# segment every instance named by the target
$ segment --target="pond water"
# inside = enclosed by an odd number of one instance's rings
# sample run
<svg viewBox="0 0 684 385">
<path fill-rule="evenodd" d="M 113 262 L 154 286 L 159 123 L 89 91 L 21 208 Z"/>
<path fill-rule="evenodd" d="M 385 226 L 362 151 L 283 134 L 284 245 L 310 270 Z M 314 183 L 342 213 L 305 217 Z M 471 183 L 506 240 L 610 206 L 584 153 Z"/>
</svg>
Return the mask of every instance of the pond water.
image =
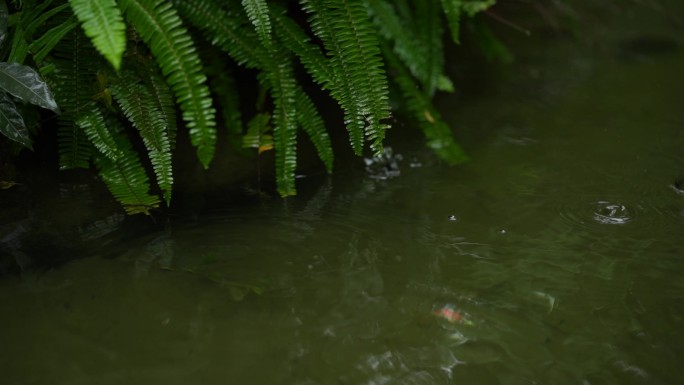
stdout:
<svg viewBox="0 0 684 385">
<path fill-rule="evenodd" d="M 108 248 L 120 251 L 116 258 L 98 258 L 102 251 L 42 274 L 0 279 L 0 372 L 3 384 L 345 384 L 684 384 L 684 195 L 684 61 L 683 21 L 669 10 L 635 1 L 619 10 L 609 10 L 615 20 L 600 20 L 579 37 L 516 37 L 530 54 L 516 53 L 517 63 L 500 70 L 495 81 L 473 99 L 445 95 L 438 103 L 474 160 L 460 167 L 447 167 L 412 140 L 390 137 L 398 172 L 386 173 L 383 168 L 340 165 L 332 178 L 312 177 L 300 182 L 300 196 L 283 202 L 276 199 L 203 214 L 197 220 L 176 220 L 167 232 L 136 237 Z"/>
</svg>

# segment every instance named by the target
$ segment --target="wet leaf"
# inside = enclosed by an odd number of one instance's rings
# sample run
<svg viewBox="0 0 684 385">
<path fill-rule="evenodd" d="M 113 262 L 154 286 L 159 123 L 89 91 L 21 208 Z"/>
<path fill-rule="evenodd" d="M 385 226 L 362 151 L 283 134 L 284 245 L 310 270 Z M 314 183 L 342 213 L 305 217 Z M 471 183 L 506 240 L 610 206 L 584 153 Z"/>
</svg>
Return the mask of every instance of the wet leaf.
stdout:
<svg viewBox="0 0 684 385">
<path fill-rule="evenodd" d="M 32 149 L 32 142 L 22 116 L 18 111 L 15 104 L 7 93 L 0 91 L 0 132 L 8 138 L 20 143 L 27 148 Z"/>
<path fill-rule="evenodd" d="M 7 36 L 8 16 L 8 9 L 5 0 L 0 0 L 0 47 Z"/>
<path fill-rule="evenodd" d="M 59 109 L 50 90 L 47 85 L 36 71 L 30 67 L 16 63 L 0 63 L 0 87 L 9 93 L 24 101 L 53 111 L 59 113 Z"/>
</svg>

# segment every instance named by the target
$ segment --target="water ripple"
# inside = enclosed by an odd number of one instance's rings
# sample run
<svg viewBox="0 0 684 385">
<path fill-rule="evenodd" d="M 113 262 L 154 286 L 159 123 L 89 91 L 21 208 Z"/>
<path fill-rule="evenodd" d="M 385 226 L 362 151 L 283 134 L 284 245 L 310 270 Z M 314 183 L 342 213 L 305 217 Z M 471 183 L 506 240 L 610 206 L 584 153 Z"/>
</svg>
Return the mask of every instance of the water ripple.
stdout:
<svg viewBox="0 0 684 385">
<path fill-rule="evenodd" d="M 625 224 L 631 221 L 635 218 L 634 210 L 623 204 L 619 203 L 613 203 L 606 201 L 599 201 L 594 204 L 593 213 L 593 218 L 597 223 L 612 225 L 620 225 Z"/>
</svg>

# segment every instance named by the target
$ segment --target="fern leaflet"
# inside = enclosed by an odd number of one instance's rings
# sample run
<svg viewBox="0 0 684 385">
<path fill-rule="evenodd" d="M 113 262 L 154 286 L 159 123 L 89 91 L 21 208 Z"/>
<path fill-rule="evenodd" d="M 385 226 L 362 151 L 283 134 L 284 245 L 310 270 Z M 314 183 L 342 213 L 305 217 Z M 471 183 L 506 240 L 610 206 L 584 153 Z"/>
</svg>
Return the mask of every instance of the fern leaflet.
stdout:
<svg viewBox="0 0 684 385">
<path fill-rule="evenodd" d="M 123 53 L 125 49 L 126 40 L 125 31 L 126 28 L 120 11 L 115 0 L 68 0 L 74 12 L 81 23 L 86 35 L 90 38 L 95 47 L 112 65 L 117 71 L 120 67 Z"/>
<path fill-rule="evenodd" d="M 159 186 L 164 193 L 164 198 L 168 206 L 170 202 L 173 182 L 172 167 L 172 159 L 168 131 L 162 111 L 156 108 L 154 98 L 148 88 L 137 82 L 134 76 L 124 73 L 119 82 L 112 86 L 112 95 L 121 107 L 124 114 L 139 132 L 147 149 Z"/>
<path fill-rule="evenodd" d="M 215 113 L 203 69 L 192 40 L 171 3 L 160 0 L 121 0 L 121 6 L 131 25 L 133 25 L 150 48 L 159 65 L 183 112 L 182 116 L 188 127 L 192 144 L 197 148 L 197 155 L 204 167 L 208 167 L 214 153 L 216 140 Z"/>
</svg>

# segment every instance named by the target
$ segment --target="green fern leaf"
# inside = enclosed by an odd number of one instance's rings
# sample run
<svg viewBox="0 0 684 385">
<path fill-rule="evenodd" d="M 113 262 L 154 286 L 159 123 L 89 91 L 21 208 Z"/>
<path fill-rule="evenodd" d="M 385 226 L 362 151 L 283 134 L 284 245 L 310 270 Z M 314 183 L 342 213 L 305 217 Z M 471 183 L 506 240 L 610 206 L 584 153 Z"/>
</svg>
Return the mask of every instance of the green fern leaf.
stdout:
<svg viewBox="0 0 684 385">
<path fill-rule="evenodd" d="M 197 155 L 204 167 L 207 168 L 214 154 L 216 141 L 215 112 L 206 82 L 206 77 L 192 40 L 172 4 L 161 0 L 121 0 L 122 8 L 131 25 L 133 25 L 150 48 L 159 65 L 183 112 L 182 116 L 189 130 L 192 144 L 197 148 Z"/>
<path fill-rule="evenodd" d="M 0 91 L 0 131 L 4 136 L 21 144 L 27 148 L 32 149 L 32 142 L 22 116 L 17 109 L 16 106 L 11 98 L 6 92 Z"/>
<path fill-rule="evenodd" d="M 138 71 L 147 89 L 150 93 L 152 97 L 151 103 L 156 111 L 159 111 L 158 124 L 161 127 L 165 127 L 166 135 L 168 139 L 171 151 L 175 150 L 177 131 L 176 110 L 171 90 L 158 72 L 158 68 L 152 64 L 149 60 L 140 60 L 139 62 L 141 65 Z"/>
<path fill-rule="evenodd" d="M 164 197 L 168 206 L 170 202 L 173 182 L 172 167 L 172 157 L 168 135 L 168 129 L 165 125 L 165 121 L 162 111 L 156 108 L 154 98 L 149 90 L 144 86 L 130 73 L 123 73 L 119 83 L 112 86 L 112 95 L 119 104 L 124 114 L 139 132 L 147 149 L 159 186 L 164 193 Z"/>
<path fill-rule="evenodd" d="M 208 0 L 177 0 L 173 2 L 178 8 L 179 12 L 195 26 L 201 30 L 207 40 L 227 53 L 239 64 L 251 68 L 263 68 L 262 61 L 269 60 L 263 46 L 259 43 L 259 39 L 252 28 L 247 28 L 249 20 L 237 16 L 235 12 L 226 12 L 216 1 Z"/>
<path fill-rule="evenodd" d="M 415 15 L 416 19 L 421 21 L 417 25 L 416 31 L 418 38 L 421 42 L 421 54 L 425 61 L 424 71 L 419 78 L 423 86 L 423 89 L 426 95 L 431 98 L 434 94 L 436 90 L 443 72 L 444 62 L 444 56 L 442 40 L 443 31 L 440 16 L 441 7 L 439 5 L 437 0 L 428 0 L 416 3 Z"/>
<path fill-rule="evenodd" d="M 125 32 L 126 28 L 120 11 L 115 0 L 68 0 L 71 6 L 78 19 L 82 24 L 83 29 L 85 33 L 91 40 L 96 49 L 109 61 L 116 70 L 120 68 L 123 52 L 125 51 L 126 39 Z"/>
<path fill-rule="evenodd" d="M 83 130 L 75 123 L 90 110 L 86 107 L 91 104 L 96 92 L 91 86 L 97 83 L 96 70 L 99 66 L 100 57 L 80 30 L 75 29 L 56 45 L 51 60 L 54 67 L 51 77 L 47 79 L 54 93 L 55 99 L 59 105 L 62 112 L 58 120 L 59 125 L 58 134 L 58 145 L 60 156 L 60 169 L 85 168 L 90 167 L 90 159 L 92 147 Z"/>
<path fill-rule="evenodd" d="M 334 74 L 330 68 L 328 61 L 317 45 L 313 44 L 311 40 L 301 28 L 282 12 L 273 12 L 273 20 L 277 32 L 276 34 L 286 47 L 292 51 L 297 56 L 312 78 L 317 83 L 321 85 L 322 89 L 330 89 L 335 88 L 334 80 L 335 82 Z"/>
<path fill-rule="evenodd" d="M 233 71 L 226 67 L 224 52 L 217 50 L 213 50 L 206 56 L 208 64 L 206 67 L 208 76 L 213 79 L 212 90 L 222 115 L 224 125 L 228 134 L 228 140 L 234 148 L 239 151 L 242 147 L 242 139 L 243 129 L 242 114 L 240 106 L 240 96 Z"/>
<path fill-rule="evenodd" d="M 270 71 L 264 73 L 265 77 L 274 100 L 274 111 L 273 115 L 274 125 L 274 140 L 276 175 L 276 181 L 279 194 L 283 197 L 296 195 L 295 174 L 297 158 L 296 144 L 297 134 L 296 85 L 290 62 L 280 60 L 278 65 Z"/>
<path fill-rule="evenodd" d="M 250 20 L 254 26 L 257 34 L 259 38 L 264 45 L 269 46 L 272 44 L 271 31 L 271 24 L 267 5 L 265 0 L 242 0 L 242 4 Z"/>
<path fill-rule="evenodd" d="M 331 90 L 331 94 L 340 104 L 345 112 L 345 119 L 353 148 L 357 154 L 361 154 L 362 146 L 361 138 L 364 132 L 373 153 L 380 153 L 387 125 L 384 121 L 389 118 L 388 90 L 386 75 L 383 69 L 376 33 L 369 19 L 365 8 L 360 0 L 301 0 L 302 6 L 310 15 L 309 23 L 313 31 L 322 41 L 330 57 L 330 64 L 339 81 L 335 88 Z"/>
<path fill-rule="evenodd" d="M 101 112 L 93 102 L 84 108 L 84 113 L 80 115 L 79 120 L 74 123 L 84 132 L 94 147 L 98 149 L 100 153 L 112 160 L 115 161 L 121 157 L 121 152 L 117 147 L 114 137 L 107 126 Z"/>
<path fill-rule="evenodd" d="M 443 11 L 445 15 L 450 29 L 451 35 L 453 41 L 458 44 L 460 41 L 460 27 L 461 13 L 463 2 L 463 0 L 441 0 L 442 6 Z"/>
<path fill-rule="evenodd" d="M 272 149 L 274 144 L 272 135 L 265 133 L 271 130 L 270 121 L 270 114 L 266 113 L 259 113 L 249 120 L 247 132 L 242 138 L 242 146 L 245 148 L 253 148 L 258 149 L 259 153 Z"/>
<path fill-rule="evenodd" d="M 399 87 L 405 99 L 407 108 L 414 116 L 417 120 L 427 140 L 427 145 L 443 160 L 452 165 L 459 164 L 468 161 L 468 157 L 462 149 L 454 139 L 451 130 L 447 124 L 443 122 L 439 113 L 434 107 L 428 97 L 422 92 L 408 72 L 397 57 L 388 47 L 384 46 L 383 50 L 386 60 L 394 75 L 393 79 Z"/>
<path fill-rule="evenodd" d="M 324 164 L 327 172 L 332 174 L 334 156 L 329 136 L 322 119 L 315 106 L 307 94 L 300 87 L 296 87 L 296 99 L 297 119 L 299 124 L 306 133 L 314 145 L 320 158 Z"/>
<path fill-rule="evenodd" d="M 28 50 L 33 53 L 33 58 L 36 63 L 40 64 L 59 42 L 60 40 L 72 30 L 77 27 L 78 23 L 75 18 L 70 18 L 45 32 L 41 37 L 35 40 L 28 46 Z"/>
<path fill-rule="evenodd" d="M 462 7 L 463 11 L 471 17 L 478 13 L 486 10 L 496 4 L 496 0 L 469 0 L 467 1 L 463 1 Z"/>
<path fill-rule="evenodd" d="M 101 155 L 95 157 L 95 163 L 103 180 L 112 194 L 122 205 L 128 214 L 131 215 L 140 213 L 149 214 L 149 210 L 159 206 L 159 197 L 149 194 L 149 180 L 137 154 L 132 148 L 130 142 L 123 131 L 116 136 L 116 145 L 121 151 L 122 155 L 115 161 L 105 156 Z"/>
</svg>

